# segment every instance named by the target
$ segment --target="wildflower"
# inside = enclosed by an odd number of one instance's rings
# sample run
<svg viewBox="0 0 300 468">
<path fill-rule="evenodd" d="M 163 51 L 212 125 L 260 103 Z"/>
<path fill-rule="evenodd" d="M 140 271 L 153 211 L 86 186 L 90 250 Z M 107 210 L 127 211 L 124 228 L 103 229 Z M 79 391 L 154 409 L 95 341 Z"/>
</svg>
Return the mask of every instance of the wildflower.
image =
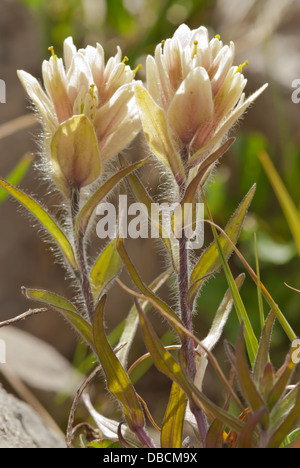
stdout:
<svg viewBox="0 0 300 468">
<path fill-rule="evenodd" d="M 105 65 L 103 48 L 98 43 L 96 47 L 88 46 L 84 49 L 77 50 L 70 36 L 64 42 L 64 60 L 55 55 L 53 48 L 50 48 L 52 55 L 49 60 L 45 60 L 42 65 L 42 72 L 45 91 L 35 77 L 24 71 L 18 71 L 18 75 L 25 89 L 40 113 L 45 127 L 45 144 L 47 154 L 51 154 L 51 143 L 54 135 L 56 135 L 54 148 L 58 149 L 59 141 L 56 132 L 62 137 L 66 133 L 74 135 L 69 140 L 69 144 L 78 142 L 79 135 L 82 140 L 79 145 L 70 152 L 80 158 L 76 152 L 79 147 L 84 148 L 84 131 L 80 130 L 81 123 L 88 129 L 88 140 L 97 140 L 98 144 L 100 162 L 96 163 L 96 157 L 88 158 L 92 165 L 81 180 L 80 187 L 89 184 L 100 175 L 101 163 L 115 155 L 128 145 L 140 130 L 140 122 L 137 110 L 134 93 L 134 82 L 135 74 L 122 58 L 122 53 L 119 47 L 115 56 L 110 58 Z M 63 148 L 64 156 L 57 158 L 56 152 L 55 162 L 51 165 L 52 169 L 60 166 L 60 171 L 54 175 L 59 177 L 61 173 L 74 166 L 74 161 L 70 161 L 63 165 L 63 158 L 70 157 Z M 83 115 L 90 121 L 91 127 L 85 119 L 77 119 L 78 115 Z M 79 165 L 75 171 L 78 175 Z M 75 182 L 77 176 L 73 174 Z"/>
<path fill-rule="evenodd" d="M 181 25 L 177 30 L 172 38 L 165 41 L 156 47 L 154 57 L 149 55 L 146 64 L 146 85 L 148 92 L 137 86 L 137 96 L 141 111 L 141 117 L 146 136 L 150 134 L 149 129 L 149 119 L 153 119 L 154 111 L 159 116 L 161 129 L 163 120 L 165 129 L 164 144 L 168 151 L 165 157 L 177 180 L 183 178 L 183 168 L 190 168 L 197 166 L 213 152 L 217 150 L 232 126 L 255 99 L 259 96 L 266 86 L 262 87 L 246 100 L 243 92 L 247 82 L 242 71 L 247 62 L 239 67 L 233 65 L 235 49 L 234 44 L 224 45 L 218 36 L 209 41 L 208 32 L 204 26 L 192 31 L 187 25 Z M 159 145 L 152 132 L 150 142 L 154 153 Z M 142 102 L 147 100 L 147 106 Z"/>
</svg>

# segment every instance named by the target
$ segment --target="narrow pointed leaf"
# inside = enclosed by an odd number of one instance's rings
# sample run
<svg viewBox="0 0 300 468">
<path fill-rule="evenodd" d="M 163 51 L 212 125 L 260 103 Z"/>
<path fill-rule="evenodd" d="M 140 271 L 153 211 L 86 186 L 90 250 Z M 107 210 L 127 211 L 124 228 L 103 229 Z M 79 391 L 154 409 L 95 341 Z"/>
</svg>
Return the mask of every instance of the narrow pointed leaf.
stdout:
<svg viewBox="0 0 300 468">
<path fill-rule="evenodd" d="M 94 347 L 92 328 L 89 323 L 78 314 L 77 310 L 73 304 L 66 299 L 58 295 L 44 290 L 40 290 L 27 288 L 22 288 L 22 292 L 27 298 L 44 304 L 53 308 L 63 315 L 67 320 L 77 331 L 85 340 L 93 350 Z"/>
<path fill-rule="evenodd" d="M 300 418 L 300 388 L 298 388 L 298 392 L 295 404 L 289 414 L 279 427 L 273 434 L 268 443 L 267 448 L 278 448 L 283 441 L 292 431 L 299 422 Z"/>
<path fill-rule="evenodd" d="M 172 317 L 178 323 L 180 327 L 182 324 L 179 318 L 175 312 L 163 301 L 159 298 L 144 284 L 129 257 L 125 248 L 123 239 L 119 238 L 117 241 L 117 245 L 119 253 L 131 277 L 135 284 L 139 289 L 146 297 L 150 299 L 166 312 L 168 316 Z M 177 327 L 177 331 L 179 336 L 183 336 L 181 329 Z"/>
<path fill-rule="evenodd" d="M 233 305 L 233 300 L 232 295 L 230 289 L 228 289 L 219 307 L 216 315 L 214 319 L 211 327 L 207 335 L 202 342 L 202 343 L 207 349 L 212 350 L 213 348 L 219 340 L 221 336 L 231 310 Z M 246 276 L 242 274 L 237 277 L 235 281 L 238 288 L 240 289 Z"/>
<path fill-rule="evenodd" d="M 244 427 L 239 435 L 237 443 L 237 447 L 246 449 L 247 448 L 253 448 L 255 435 L 255 431 L 257 426 L 261 421 L 266 412 L 266 408 L 261 408 L 260 410 L 255 413 L 248 416 L 247 420 Z"/>
<path fill-rule="evenodd" d="M 221 268 L 222 264 L 216 242 L 213 242 L 203 253 L 193 270 L 191 276 L 191 286 L 188 295 L 188 300 L 191 305 L 193 303 L 202 284 L 207 275 L 213 275 Z M 228 223 L 225 229 L 225 231 L 234 244 L 236 244 L 246 215 L 255 192 L 256 186 L 254 185 L 245 197 Z M 232 246 L 231 246 L 224 237 L 220 235 L 219 240 L 221 246 L 224 252 L 224 256 L 227 260 L 233 251 Z"/>
<path fill-rule="evenodd" d="M 136 88 L 136 98 L 140 111 L 141 119 L 145 136 L 150 147 L 153 152 L 173 173 L 177 182 L 180 184 L 185 180 L 185 171 L 180 156 L 177 152 L 171 139 L 165 113 L 155 102 L 152 98 L 149 93 L 144 87 L 137 85 Z"/>
<path fill-rule="evenodd" d="M 33 160 L 33 155 L 30 153 L 28 153 L 23 156 L 21 160 L 11 172 L 7 177 L 7 182 L 12 185 L 15 186 L 19 184 L 24 177 L 28 171 L 31 165 Z M 6 200 L 9 196 L 9 193 L 4 190 L 5 189 L 0 189 L 0 204 Z"/>
<path fill-rule="evenodd" d="M 186 190 L 184 197 L 181 204 L 188 203 L 192 203 L 198 191 L 199 186 L 205 175 L 210 166 L 216 162 L 222 156 L 226 153 L 234 142 L 236 138 L 231 138 L 225 142 L 219 149 L 210 155 L 205 159 L 201 165 L 197 174 L 194 178 L 190 183 Z"/>
<path fill-rule="evenodd" d="M 104 291 L 107 286 L 119 273 L 123 264 L 119 254 L 116 247 L 116 240 L 111 241 L 101 253 L 94 265 L 92 269 L 90 274 L 90 278 L 92 286 L 95 301 L 102 291 Z"/>
<path fill-rule="evenodd" d="M 80 211 L 76 220 L 75 231 L 77 235 L 84 236 L 85 233 L 90 220 L 96 208 L 101 201 L 109 194 L 112 189 L 116 187 L 119 182 L 125 177 L 133 171 L 140 167 L 145 163 L 146 159 L 145 159 L 122 169 L 110 178 L 99 188 L 96 191 Z"/>
<path fill-rule="evenodd" d="M 51 217 L 40 205 L 40 204 L 28 195 L 11 185 L 6 181 L 0 177 L 0 186 L 4 189 L 24 206 L 45 228 L 51 235 L 61 249 L 67 260 L 73 269 L 76 270 L 77 268 L 76 262 L 73 250 L 71 245 L 65 235 L 56 223 Z"/>
<path fill-rule="evenodd" d="M 205 408 L 215 416 L 231 427 L 239 432 L 244 425 L 236 418 L 220 408 L 216 405 L 199 390 L 190 379 L 186 371 L 163 346 L 153 328 L 151 323 L 146 315 L 145 315 L 137 300 L 136 305 L 139 313 L 140 321 L 145 343 L 150 353 L 157 368 L 174 382 L 176 382 L 186 394 L 188 398 L 194 402 L 197 406 Z"/>
<path fill-rule="evenodd" d="M 130 173 L 127 179 L 130 189 L 138 203 L 140 203 L 146 207 L 146 214 L 149 218 L 149 222 L 154 226 L 163 242 L 171 257 L 172 263 L 175 271 L 178 271 L 178 241 L 172 236 L 172 232 L 169 233 L 170 235 L 164 232 L 163 227 L 159 221 L 159 217 L 155 216 L 151 217 L 152 210 L 155 205 L 153 200 L 137 175 L 133 173 Z M 158 224 L 157 222 L 156 218 L 158 218 Z"/>
<path fill-rule="evenodd" d="M 258 352 L 256 357 L 253 371 L 253 375 L 254 381 L 258 384 L 263 374 L 266 365 L 267 365 L 269 353 L 270 343 L 272 330 L 276 315 L 273 311 L 271 311 L 266 321 L 265 325 L 259 345 Z"/>
<path fill-rule="evenodd" d="M 241 297 L 238 289 L 229 266 L 226 260 L 222 246 L 219 238 L 217 235 L 216 229 L 203 191 L 202 190 L 202 195 L 206 206 L 211 224 L 212 230 L 216 245 L 227 281 L 232 294 L 232 297 L 234 302 L 235 308 L 239 321 L 244 323 L 245 327 L 245 339 L 248 353 L 251 365 L 253 367 L 255 362 L 255 358 L 258 350 L 258 344 L 257 339 L 255 335 L 249 318 Z"/>
<path fill-rule="evenodd" d="M 122 334 L 120 338 L 119 343 L 127 343 L 119 352 L 118 356 L 121 364 L 125 367 L 130 349 L 138 326 L 139 321 L 138 312 L 135 305 L 133 305 L 126 319 L 125 325 Z M 163 273 L 151 283 L 150 288 L 154 293 L 169 279 L 171 274 L 171 270 L 167 270 L 167 271 Z M 143 301 L 141 306 L 146 312 L 149 305 L 149 301 Z"/>
<path fill-rule="evenodd" d="M 161 446 L 163 449 L 172 448 L 170 449 L 182 448 L 182 436 L 185 413 L 187 401 L 185 393 L 174 381 L 173 383 L 169 399 L 169 401 L 162 426 L 161 433 Z"/>
<path fill-rule="evenodd" d="M 113 439 L 118 437 L 118 431 L 120 422 L 106 417 L 97 411 L 92 404 L 88 393 L 84 392 L 82 395 L 82 399 L 90 415 L 93 419 L 95 421 L 96 425 L 103 435 L 104 437 Z M 127 427 L 123 426 L 122 430 L 123 434 L 127 441 L 128 441 L 135 445 L 139 446 L 140 442 L 133 432 Z"/>
<path fill-rule="evenodd" d="M 295 405 L 300 385 L 299 381 L 293 389 L 288 392 L 284 397 L 280 399 L 276 405 L 273 408 L 270 415 L 271 426 L 275 429 L 277 429 L 284 418 L 291 410 L 294 405 Z"/>
<path fill-rule="evenodd" d="M 106 298 L 104 295 L 96 308 L 93 326 L 93 333 L 96 352 L 106 376 L 108 389 L 122 405 L 125 417 L 130 429 L 134 430 L 144 426 L 144 416 L 136 393 L 128 376 L 108 342 L 103 325 L 103 317 Z"/>
<path fill-rule="evenodd" d="M 267 405 L 270 410 L 275 406 L 284 393 L 289 382 L 292 376 L 296 366 L 292 359 L 292 353 L 290 352 L 283 367 L 280 374 L 267 398 Z"/>
<path fill-rule="evenodd" d="M 236 365 L 239 384 L 244 397 L 251 407 L 254 413 L 258 411 L 265 407 L 265 403 L 258 391 L 254 383 L 250 374 L 244 349 L 243 330 L 242 326 L 239 336 L 237 346 L 236 361 Z M 266 426 L 268 422 L 268 418 L 264 417 L 262 422 Z"/>
<path fill-rule="evenodd" d="M 285 216 L 291 232 L 294 238 L 295 243 L 297 247 L 300 256 L 300 215 L 298 210 L 290 196 L 283 182 L 273 164 L 268 154 L 264 150 L 257 155 L 271 183 Z"/>
<path fill-rule="evenodd" d="M 218 449 L 222 448 L 223 441 L 224 423 L 218 419 L 214 419 L 209 428 L 207 432 L 206 443 L 206 448 L 214 449 L 218 448 Z"/>
</svg>

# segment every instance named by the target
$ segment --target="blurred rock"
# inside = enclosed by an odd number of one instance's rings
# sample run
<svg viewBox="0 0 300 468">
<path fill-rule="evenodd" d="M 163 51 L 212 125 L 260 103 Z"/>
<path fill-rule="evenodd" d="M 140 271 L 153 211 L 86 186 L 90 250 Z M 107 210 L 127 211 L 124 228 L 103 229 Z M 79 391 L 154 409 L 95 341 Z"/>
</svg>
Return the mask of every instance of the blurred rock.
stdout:
<svg viewBox="0 0 300 468">
<path fill-rule="evenodd" d="M 0 339 L 4 341 L 6 349 L 6 363 L 0 366 L 0 372 L 4 372 L 8 369 L 15 374 L 27 385 L 32 389 L 52 395 L 52 397 L 58 393 L 65 391 L 71 381 L 74 381 L 74 370 L 71 364 L 59 353 L 52 346 L 24 331 L 11 326 L 0 329 Z"/>
<path fill-rule="evenodd" d="M 65 441 L 46 427 L 40 417 L 25 403 L 17 399 L 13 396 L 9 394 L 0 386 L 0 448 L 65 448 Z"/>
</svg>

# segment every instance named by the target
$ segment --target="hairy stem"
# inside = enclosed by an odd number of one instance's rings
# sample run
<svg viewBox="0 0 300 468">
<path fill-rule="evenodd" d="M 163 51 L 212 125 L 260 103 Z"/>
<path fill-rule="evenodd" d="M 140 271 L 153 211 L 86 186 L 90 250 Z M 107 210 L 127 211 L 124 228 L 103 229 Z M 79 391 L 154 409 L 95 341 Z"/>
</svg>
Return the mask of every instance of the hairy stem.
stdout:
<svg viewBox="0 0 300 468">
<path fill-rule="evenodd" d="M 81 235 L 74 239 L 75 245 L 75 249 L 80 270 L 80 274 L 79 279 L 81 287 L 82 294 L 85 302 L 86 308 L 90 322 L 92 324 L 94 317 L 94 302 L 88 271 L 83 237 Z M 80 196 L 80 192 L 77 188 L 73 188 L 71 195 L 71 212 L 73 227 L 74 228 L 77 215 L 79 211 Z"/>
<path fill-rule="evenodd" d="M 80 267 L 81 277 L 81 287 L 82 293 L 84 298 L 89 319 L 92 325 L 94 318 L 94 313 L 95 309 L 94 300 L 91 287 L 87 265 L 84 244 L 82 236 L 80 236 L 76 241 L 76 250 Z"/>
<path fill-rule="evenodd" d="M 179 291 L 180 303 L 181 319 L 185 327 L 191 332 L 193 332 L 192 315 L 192 311 L 187 303 L 187 296 L 189 285 L 189 268 L 188 251 L 186 248 L 186 240 L 184 234 L 180 240 L 179 238 L 179 275 L 178 273 Z M 190 337 L 186 336 L 185 337 L 182 344 L 183 346 L 184 353 L 186 357 L 186 361 L 188 372 L 193 381 L 196 373 L 196 357 L 194 343 Z"/>
<path fill-rule="evenodd" d="M 141 427 L 137 429 L 136 428 L 135 433 L 136 435 L 139 439 L 145 448 L 156 448 L 152 441 L 144 429 L 144 428 Z"/>
<path fill-rule="evenodd" d="M 178 281 L 180 304 L 181 319 L 187 330 L 193 333 L 192 309 L 188 303 L 187 298 L 189 287 L 189 253 L 187 247 L 187 241 L 185 235 L 184 228 L 181 234 L 181 238 L 178 239 L 179 243 L 179 264 Z M 185 336 L 182 340 L 182 347 L 188 373 L 192 381 L 194 381 L 197 369 L 196 362 L 196 355 L 194 341 L 189 336 Z M 205 416 L 202 410 L 192 403 L 191 409 L 196 421 L 203 447 L 205 447 L 207 429 Z M 180 197 L 182 201 L 187 186 L 183 185 L 179 187 Z M 188 152 L 186 148 L 182 155 L 183 161 L 187 163 L 188 157 Z"/>
</svg>

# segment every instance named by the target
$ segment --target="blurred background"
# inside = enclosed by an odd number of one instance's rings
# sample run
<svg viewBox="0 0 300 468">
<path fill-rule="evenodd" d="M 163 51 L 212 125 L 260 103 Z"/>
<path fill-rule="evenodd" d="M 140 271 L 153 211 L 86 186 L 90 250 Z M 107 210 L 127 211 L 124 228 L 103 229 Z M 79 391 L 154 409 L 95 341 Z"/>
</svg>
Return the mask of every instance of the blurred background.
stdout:
<svg viewBox="0 0 300 468">
<path fill-rule="evenodd" d="M 208 198 L 215 221 L 224 227 L 239 203 L 255 182 L 257 190 L 239 242 L 239 248 L 250 264 L 255 268 L 254 235 L 256 231 L 262 280 L 286 316 L 296 333 L 300 335 L 299 294 L 287 288 L 284 282 L 300 290 L 299 254 L 281 207 L 257 156 L 260 150 L 267 150 L 297 208 L 300 204 L 300 105 L 292 102 L 292 82 L 300 77 L 300 2 L 294 0 L 143 0 L 0 0 L 0 78 L 6 82 L 6 103 L 0 103 L 0 175 L 6 178 L 26 152 L 33 152 L 38 158 L 40 127 L 26 119 L 31 109 L 16 74 L 16 69 L 23 69 L 40 79 L 42 59 L 49 57 L 48 47 L 53 45 L 57 55 L 62 55 L 62 41 L 71 34 L 77 47 L 101 42 L 108 57 L 115 54 L 118 44 L 132 67 L 145 63 L 146 54 L 152 54 L 157 43 L 171 36 L 179 25 L 184 22 L 193 29 L 205 24 L 212 36 L 219 34 L 225 44 L 232 40 L 236 43 L 236 65 L 249 60 L 249 65 L 244 71 L 248 81 L 246 91 L 248 95 L 267 81 L 271 84 L 235 129 L 236 143 L 220 164 L 208 191 Z M 16 391 L 16 382 L 23 382 L 51 413 L 64 430 L 69 404 L 62 395 L 74 392 L 72 365 L 78 366 L 84 360 L 86 350 L 78 345 L 77 339 L 70 327 L 53 311 L 18 323 L 16 335 L 10 336 L 9 330 L 1 329 L 0 336 L 7 341 L 7 365 L 0 365 L 0 382 Z M 6 200 L 0 207 L 0 321 L 16 316 L 34 306 L 21 295 L 21 286 L 44 288 L 70 298 L 72 291 L 60 266 L 55 264 L 51 253 L 39 236 L 34 224 L 12 200 Z M 195 327 L 200 338 L 204 337 L 227 287 L 224 275 L 220 273 L 203 288 L 198 301 L 198 312 L 195 318 Z M 164 259 L 147 240 L 129 242 L 131 255 L 145 282 L 153 280 L 164 266 Z M 169 383 L 151 368 L 136 385 L 147 402 L 151 392 L 149 407 L 159 422 L 163 414 Z M 107 325 L 109 332 L 125 317 L 132 303 L 131 298 L 114 286 L 109 297 Z M 38 178 L 31 166 L 19 186 L 55 207 L 55 196 L 47 194 L 47 188 Z M 248 277 L 242 289 L 242 296 L 255 330 L 259 331 L 259 320 L 256 287 Z M 273 339 L 273 362 L 279 366 L 288 348 L 288 340 L 276 324 Z M 234 310 L 225 329 L 225 338 L 235 343 L 238 325 Z M 98 393 L 97 403 L 108 415 L 113 407 L 104 390 Z M 138 136 L 136 141 L 126 153 L 129 157 L 140 158 L 144 147 Z M 153 168 L 144 173 L 147 182 L 158 186 L 160 178 Z M 146 351 L 138 334 L 131 361 Z M 231 267 L 236 275 L 244 270 L 238 260 L 232 256 Z M 165 287 L 161 294 L 172 303 L 172 292 Z M 208 382 L 208 390 L 217 400 L 221 396 Z M 218 358 L 225 360 L 222 343 L 216 351 Z M 97 252 L 102 246 L 95 240 L 91 247 Z M 28 341 L 23 332 L 35 338 Z M 141 69 L 137 78 L 145 78 Z M 210 242 L 209 230 L 205 241 Z M 162 334 L 164 326 L 158 322 Z"/>
</svg>

